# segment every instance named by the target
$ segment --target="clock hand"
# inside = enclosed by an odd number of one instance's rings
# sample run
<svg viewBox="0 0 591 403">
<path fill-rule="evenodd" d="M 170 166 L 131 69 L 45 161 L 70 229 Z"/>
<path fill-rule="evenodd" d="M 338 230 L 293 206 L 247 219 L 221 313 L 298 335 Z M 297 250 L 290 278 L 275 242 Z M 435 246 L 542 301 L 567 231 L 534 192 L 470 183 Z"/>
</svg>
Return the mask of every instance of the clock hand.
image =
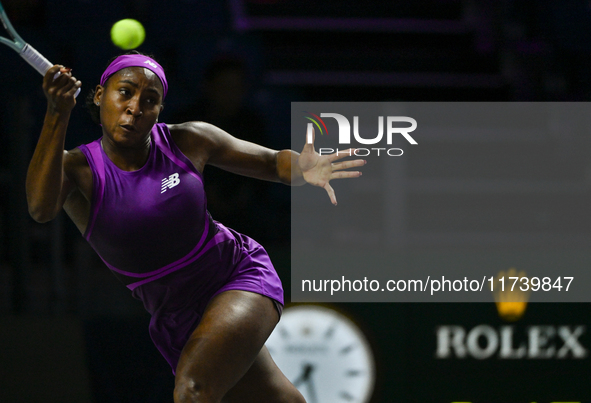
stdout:
<svg viewBox="0 0 591 403">
<path fill-rule="evenodd" d="M 297 379 L 292 382 L 294 386 L 299 389 L 299 385 L 306 383 L 309 397 L 309 403 L 317 403 L 318 401 L 317 399 L 314 385 L 312 381 L 311 375 L 314 369 L 313 365 L 309 363 L 305 363 L 303 367 L 302 373 Z"/>
<path fill-rule="evenodd" d="M 312 376 L 311 375 L 314 368 L 311 364 L 308 364 L 307 368 L 305 368 L 309 371 L 307 373 L 308 377 L 307 381 L 309 398 L 309 403 L 316 403 L 318 402 L 314 385 Z"/>
<path fill-rule="evenodd" d="M 298 387 L 298 385 L 304 382 L 307 382 L 314 367 L 310 364 L 305 364 L 303 367 L 303 371 L 302 373 L 297 380 L 293 381 L 293 385 L 297 387 Z"/>
</svg>

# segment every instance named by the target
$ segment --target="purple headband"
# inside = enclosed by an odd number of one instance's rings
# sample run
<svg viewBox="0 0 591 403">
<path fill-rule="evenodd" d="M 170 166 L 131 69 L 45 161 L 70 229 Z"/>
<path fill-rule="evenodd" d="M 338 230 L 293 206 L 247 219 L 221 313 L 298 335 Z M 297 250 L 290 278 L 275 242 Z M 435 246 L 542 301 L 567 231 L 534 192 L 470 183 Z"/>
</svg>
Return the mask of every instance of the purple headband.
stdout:
<svg viewBox="0 0 591 403">
<path fill-rule="evenodd" d="M 165 98 L 168 88 L 167 82 L 163 68 L 153 59 L 147 56 L 134 54 L 132 55 L 122 55 L 116 58 L 107 68 L 101 76 L 100 85 L 104 86 L 109 77 L 118 71 L 130 67 L 143 67 L 149 69 L 157 75 L 162 83 L 163 89 L 163 99 Z"/>
</svg>

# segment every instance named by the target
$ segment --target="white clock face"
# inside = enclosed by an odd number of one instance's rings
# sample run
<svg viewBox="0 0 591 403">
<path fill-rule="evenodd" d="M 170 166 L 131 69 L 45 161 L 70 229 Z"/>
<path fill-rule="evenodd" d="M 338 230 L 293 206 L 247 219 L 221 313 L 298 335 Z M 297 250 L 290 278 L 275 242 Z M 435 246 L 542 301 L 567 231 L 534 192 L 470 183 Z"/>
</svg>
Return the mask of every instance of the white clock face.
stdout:
<svg viewBox="0 0 591 403">
<path fill-rule="evenodd" d="M 351 320 L 331 309 L 312 305 L 303 305 L 286 308 L 279 323 L 267 341 L 266 345 L 278 366 L 303 395 L 308 403 L 364 403 L 370 401 L 375 379 L 375 369 L 373 355 L 365 336 Z"/>
</svg>

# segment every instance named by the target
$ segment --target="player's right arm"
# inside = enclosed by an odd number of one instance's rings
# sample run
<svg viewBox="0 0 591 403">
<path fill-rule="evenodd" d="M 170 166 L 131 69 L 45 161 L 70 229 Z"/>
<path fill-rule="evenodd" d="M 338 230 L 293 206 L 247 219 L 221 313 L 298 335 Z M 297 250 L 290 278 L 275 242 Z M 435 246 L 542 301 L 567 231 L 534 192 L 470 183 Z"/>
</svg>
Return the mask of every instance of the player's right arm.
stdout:
<svg viewBox="0 0 591 403">
<path fill-rule="evenodd" d="M 30 214 L 37 222 L 46 222 L 54 218 L 63 206 L 67 198 L 76 188 L 76 183 L 74 178 L 76 167 L 80 162 L 80 158 L 74 154 L 64 151 L 65 137 L 71 112 L 76 103 L 74 95 L 81 83 L 72 76 L 70 70 L 57 65 L 50 68 L 43 79 L 43 89 L 48 101 L 47 109 L 42 130 L 27 172 L 26 186 L 27 200 Z M 54 76 L 59 70 L 62 74 L 54 80 Z"/>
</svg>

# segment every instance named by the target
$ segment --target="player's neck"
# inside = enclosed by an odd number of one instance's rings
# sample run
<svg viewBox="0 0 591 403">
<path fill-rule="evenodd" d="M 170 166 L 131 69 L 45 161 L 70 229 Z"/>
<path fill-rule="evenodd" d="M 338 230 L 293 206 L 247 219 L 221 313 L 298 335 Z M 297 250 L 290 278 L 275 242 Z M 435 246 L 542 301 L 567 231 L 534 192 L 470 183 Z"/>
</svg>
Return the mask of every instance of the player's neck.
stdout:
<svg viewBox="0 0 591 403">
<path fill-rule="evenodd" d="M 117 145 L 107 139 L 103 138 L 101 141 L 101 145 L 107 156 L 118 168 L 124 171 L 135 171 L 141 169 L 147 162 L 151 146 L 151 140 L 149 136 L 145 143 L 139 146 L 134 147 L 132 146 L 129 147 Z"/>
</svg>

